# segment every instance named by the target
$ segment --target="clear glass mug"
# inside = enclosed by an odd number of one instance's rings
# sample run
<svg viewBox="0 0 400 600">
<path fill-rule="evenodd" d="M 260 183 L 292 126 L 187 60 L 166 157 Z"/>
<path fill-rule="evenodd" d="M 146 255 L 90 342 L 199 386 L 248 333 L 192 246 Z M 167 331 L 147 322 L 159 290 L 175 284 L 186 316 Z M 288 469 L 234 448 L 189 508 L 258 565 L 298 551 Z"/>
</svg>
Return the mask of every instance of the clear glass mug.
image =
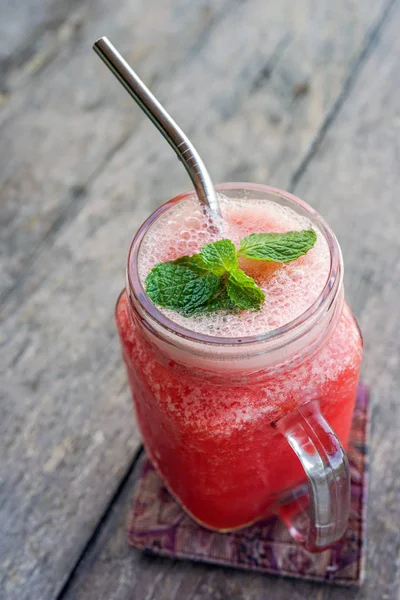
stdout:
<svg viewBox="0 0 400 600">
<path fill-rule="evenodd" d="M 116 320 L 139 426 L 147 452 L 169 490 L 189 515 L 203 526 L 220 531 L 229 531 L 246 526 L 271 514 L 278 514 L 287 525 L 293 537 L 311 551 L 320 551 L 330 546 L 344 534 L 349 516 L 350 490 L 349 468 L 346 453 L 362 357 L 362 339 L 356 322 L 344 299 L 342 258 L 337 240 L 322 218 L 307 204 L 290 194 L 267 186 L 231 183 L 217 186 L 226 196 L 273 200 L 308 217 L 327 239 L 331 257 L 329 277 L 318 299 L 307 311 L 290 323 L 265 335 L 240 339 L 220 338 L 198 334 L 179 326 L 162 314 L 146 295 L 138 276 L 137 261 L 143 239 L 156 220 L 177 203 L 194 194 L 183 194 L 162 205 L 141 226 L 132 243 L 128 258 L 126 290 L 121 294 L 116 307 Z"/>
</svg>

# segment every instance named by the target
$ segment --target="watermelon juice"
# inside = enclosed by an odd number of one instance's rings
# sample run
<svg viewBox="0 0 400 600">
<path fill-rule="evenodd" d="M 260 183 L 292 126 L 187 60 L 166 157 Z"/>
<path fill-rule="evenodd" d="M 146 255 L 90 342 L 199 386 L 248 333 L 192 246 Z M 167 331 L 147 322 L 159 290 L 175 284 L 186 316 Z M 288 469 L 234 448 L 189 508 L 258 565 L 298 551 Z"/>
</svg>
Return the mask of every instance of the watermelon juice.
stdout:
<svg viewBox="0 0 400 600">
<path fill-rule="evenodd" d="M 193 194 L 185 194 L 162 206 L 141 227 L 132 245 L 128 261 L 127 288 L 117 303 L 116 320 L 140 430 L 148 454 L 170 491 L 189 514 L 206 527 L 224 531 L 242 527 L 271 514 L 279 499 L 307 480 L 303 466 L 277 423 L 311 401 L 318 401 L 320 411 L 345 448 L 348 441 L 362 355 L 362 342 L 358 327 L 343 295 L 341 254 L 336 239 L 318 214 L 304 203 L 289 194 L 270 188 L 248 184 L 225 184 L 219 187 L 223 219 L 217 223 L 205 215 Z M 240 266 L 265 292 L 265 301 L 260 311 L 241 311 L 236 314 L 217 313 L 187 318 L 173 311 L 157 308 L 144 293 L 145 278 L 155 264 L 197 252 L 203 244 L 226 237 L 238 246 L 240 239 L 252 233 L 279 232 L 311 228 L 317 232 L 317 243 L 308 253 L 291 263 L 281 264 L 241 259 Z"/>
</svg>

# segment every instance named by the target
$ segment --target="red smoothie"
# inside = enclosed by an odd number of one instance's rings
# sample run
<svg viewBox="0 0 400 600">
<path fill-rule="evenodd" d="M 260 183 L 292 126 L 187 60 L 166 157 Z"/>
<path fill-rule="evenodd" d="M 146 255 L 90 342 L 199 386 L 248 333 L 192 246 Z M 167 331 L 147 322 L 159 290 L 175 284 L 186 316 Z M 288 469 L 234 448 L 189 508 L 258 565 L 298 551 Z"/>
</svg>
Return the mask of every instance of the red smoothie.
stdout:
<svg viewBox="0 0 400 600">
<path fill-rule="evenodd" d="M 223 530 L 238 528 L 269 515 L 278 496 L 306 480 L 300 462 L 285 438 L 274 426 L 278 419 L 311 399 L 318 399 L 323 415 L 346 449 L 349 434 L 362 355 L 362 342 L 358 327 L 344 299 L 341 278 L 341 259 L 336 240 L 320 225 L 319 217 L 304 205 L 281 201 L 271 193 L 269 198 L 225 190 L 228 197 L 220 199 L 223 217 L 217 227 L 207 219 L 192 196 L 186 195 L 162 208 L 141 231 L 131 250 L 128 267 L 128 292 L 121 295 L 116 308 L 116 320 L 140 429 L 147 452 L 175 498 L 198 521 L 208 527 Z M 168 310 L 155 308 L 143 292 L 145 277 L 156 263 L 197 252 L 204 243 L 227 237 L 238 246 L 241 239 L 251 233 L 280 232 L 311 228 L 317 232 L 317 242 L 309 252 L 292 263 L 280 264 L 242 259 L 240 266 L 264 290 L 265 302 L 260 312 L 241 311 L 237 314 L 218 313 L 187 318 Z"/>
</svg>

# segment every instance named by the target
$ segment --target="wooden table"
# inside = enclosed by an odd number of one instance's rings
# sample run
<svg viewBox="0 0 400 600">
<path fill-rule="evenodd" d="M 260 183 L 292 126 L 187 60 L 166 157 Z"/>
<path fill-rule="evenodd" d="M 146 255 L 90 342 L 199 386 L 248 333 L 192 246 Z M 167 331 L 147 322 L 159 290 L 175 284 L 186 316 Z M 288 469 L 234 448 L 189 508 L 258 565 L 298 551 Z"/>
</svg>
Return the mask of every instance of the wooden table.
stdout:
<svg viewBox="0 0 400 600">
<path fill-rule="evenodd" d="M 172 0 L 111 2 L 107 0 L 30 0 L 18 2 L 0 1 L 1 255 L 1 389 L 0 596 L 9 600 L 129 600 L 219 600 L 350 599 L 391 600 L 399 597 L 400 503 L 399 317 L 400 313 L 400 0 L 279 0 Z M 113 320 L 114 303 L 124 283 L 124 269 L 128 245 L 136 229 L 153 208 L 190 185 L 173 153 L 91 50 L 93 40 L 108 34 L 194 140 L 216 181 L 245 180 L 272 184 L 293 191 L 320 211 L 339 236 L 345 258 L 347 295 L 365 335 L 364 378 L 373 391 L 373 411 L 366 584 L 360 590 L 338 588 L 165 559 L 147 558 L 126 546 L 125 525 L 137 472 L 135 467 L 140 444 Z"/>
</svg>

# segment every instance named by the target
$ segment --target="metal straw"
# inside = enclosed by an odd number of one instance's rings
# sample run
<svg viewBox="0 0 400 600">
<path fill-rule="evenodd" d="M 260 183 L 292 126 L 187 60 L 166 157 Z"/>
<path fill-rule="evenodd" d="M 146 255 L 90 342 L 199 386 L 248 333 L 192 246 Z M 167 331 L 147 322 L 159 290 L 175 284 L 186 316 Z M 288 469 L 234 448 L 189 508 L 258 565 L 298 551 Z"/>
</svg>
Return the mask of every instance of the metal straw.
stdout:
<svg viewBox="0 0 400 600">
<path fill-rule="evenodd" d="M 214 187 L 205 165 L 193 145 L 172 118 L 140 79 L 121 55 L 105 36 L 95 42 L 93 48 L 107 66 L 113 73 L 173 148 L 185 167 L 192 181 L 200 202 L 208 207 L 215 213 L 222 216 Z"/>
</svg>

